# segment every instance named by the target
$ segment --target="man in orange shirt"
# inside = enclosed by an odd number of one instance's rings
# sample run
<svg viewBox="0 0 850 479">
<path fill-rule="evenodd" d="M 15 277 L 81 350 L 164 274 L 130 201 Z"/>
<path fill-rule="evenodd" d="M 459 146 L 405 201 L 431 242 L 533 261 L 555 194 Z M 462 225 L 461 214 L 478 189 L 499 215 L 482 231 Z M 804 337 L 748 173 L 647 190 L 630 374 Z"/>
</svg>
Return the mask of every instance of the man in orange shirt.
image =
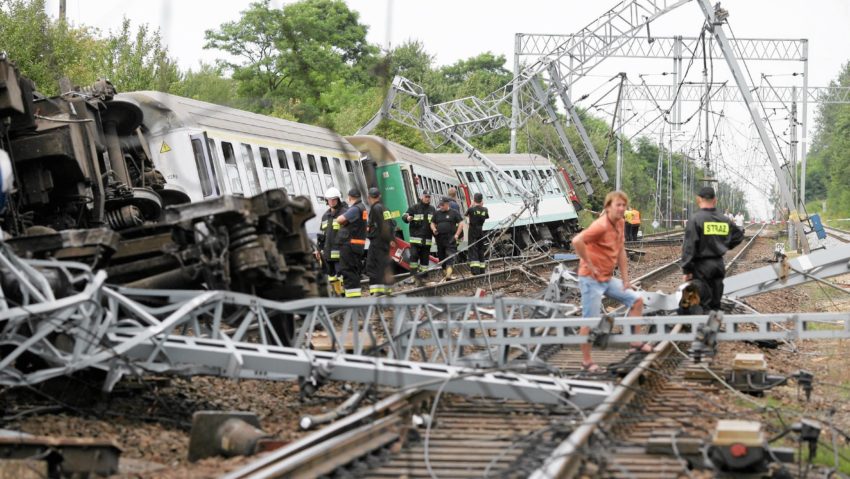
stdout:
<svg viewBox="0 0 850 479">
<path fill-rule="evenodd" d="M 572 244 L 580 259 L 578 275 L 581 294 L 583 317 L 600 317 L 603 295 L 616 300 L 630 308 L 629 316 L 641 316 L 643 308 L 642 299 L 637 291 L 633 290 L 629 280 L 627 256 L 624 245 L 624 215 L 628 202 L 627 194 L 619 191 L 609 192 L 605 199 L 603 214 L 586 229 L 572 240 Z M 598 371 L 599 367 L 592 361 L 590 343 L 581 344 L 582 358 L 582 369 L 592 372 Z M 632 347 L 643 352 L 652 351 L 648 344 L 633 343 Z M 613 278 L 614 266 L 619 266 L 621 279 Z M 579 334 L 588 335 L 589 327 L 582 327 Z"/>
</svg>

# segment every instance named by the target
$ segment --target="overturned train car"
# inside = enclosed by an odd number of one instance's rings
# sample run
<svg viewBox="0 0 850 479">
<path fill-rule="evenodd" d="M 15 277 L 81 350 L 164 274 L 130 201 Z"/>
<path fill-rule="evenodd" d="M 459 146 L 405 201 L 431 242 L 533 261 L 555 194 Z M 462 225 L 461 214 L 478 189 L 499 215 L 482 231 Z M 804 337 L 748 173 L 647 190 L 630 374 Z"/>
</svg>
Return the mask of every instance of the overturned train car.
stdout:
<svg viewBox="0 0 850 479">
<path fill-rule="evenodd" d="M 111 282 L 134 287 L 230 289 L 280 301 L 318 295 L 317 273 L 305 224 L 315 216 L 311 200 L 303 196 L 291 196 L 279 189 L 257 192 L 249 197 L 223 194 L 208 198 L 191 197 L 182 186 L 169 181 L 150 149 L 143 108 L 130 96 L 118 96 L 110 83 L 102 80 L 84 89 L 61 85 L 61 96 L 47 97 L 38 93 L 30 80 L 20 75 L 13 63 L 0 56 L 0 113 L 2 133 L 0 145 L 9 155 L 16 187 L 7 196 L 2 222 L 6 242 L 20 255 L 78 260 L 107 271 Z M 191 157 L 174 157 L 167 172 L 194 161 Z"/>
</svg>

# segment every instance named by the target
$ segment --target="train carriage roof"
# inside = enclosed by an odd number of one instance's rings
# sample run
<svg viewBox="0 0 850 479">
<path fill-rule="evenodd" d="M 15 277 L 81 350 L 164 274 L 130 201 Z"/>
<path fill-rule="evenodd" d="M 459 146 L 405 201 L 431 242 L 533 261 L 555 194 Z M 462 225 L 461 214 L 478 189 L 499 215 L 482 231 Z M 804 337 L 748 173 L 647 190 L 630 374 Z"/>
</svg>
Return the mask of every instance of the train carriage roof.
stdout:
<svg viewBox="0 0 850 479">
<path fill-rule="evenodd" d="M 346 138 L 351 144 L 360 151 L 369 155 L 379 166 L 397 162 L 403 162 L 422 167 L 448 176 L 452 178 L 457 177 L 449 165 L 420 152 L 384 138 L 372 135 L 347 136 Z"/>
<path fill-rule="evenodd" d="M 357 151 L 341 136 L 329 129 L 263 115 L 161 92 L 149 91 L 138 91 L 118 94 L 116 100 L 129 100 L 139 105 L 144 113 L 144 124 L 153 135 L 180 128 L 193 128 L 223 131 L 246 136 L 264 137 L 275 140 L 282 140 L 328 150 L 341 150 L 353 157 L 357 157 Z"/>
<path fill-rule="evenodd" d="M 493 161 L 495 164 L 504 167 L 541 167 L 545 168 L 554 166 L 550 160 L 540 155 L 531 153 L 517 153 L 513 154 L 491 153 L 485 153 L 486 157 Z M 455 168 L 474 167 L 481 166 L 480 162 L 470 157 L 464 153 L 430 153 L 426 155 L 444 164 Z"/>
</svg>

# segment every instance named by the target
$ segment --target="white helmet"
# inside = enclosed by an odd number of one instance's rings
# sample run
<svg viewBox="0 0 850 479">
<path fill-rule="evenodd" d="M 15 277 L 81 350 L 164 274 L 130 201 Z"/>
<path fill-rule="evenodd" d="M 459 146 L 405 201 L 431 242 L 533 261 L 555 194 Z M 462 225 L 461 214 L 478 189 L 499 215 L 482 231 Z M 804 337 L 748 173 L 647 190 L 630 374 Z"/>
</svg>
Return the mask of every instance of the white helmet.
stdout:
<svg viewBox="0 0 850 479">
<path fill-rule="evenodd" d="M 328 199 L 335 198 L 339 199 L 341 198 L 341 194 L 339 190 L 335 187 L 331 187 L 326 190 L 324 194 L 324 198 L 327 200 Z"/>
</svg>

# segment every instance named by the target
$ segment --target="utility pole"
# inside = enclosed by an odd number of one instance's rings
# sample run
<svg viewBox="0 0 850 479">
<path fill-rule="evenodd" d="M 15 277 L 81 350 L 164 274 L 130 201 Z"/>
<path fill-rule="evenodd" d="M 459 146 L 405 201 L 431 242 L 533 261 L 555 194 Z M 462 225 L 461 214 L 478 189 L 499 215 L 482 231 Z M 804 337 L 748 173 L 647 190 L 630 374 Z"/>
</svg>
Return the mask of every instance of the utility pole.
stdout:
<svg viewBox="0 0 850 479">
<path fill-rule="evenodd" d="M 789 161 L 790 171 L 788 171 L 790 184 L 794 185 L 798 185 L 797 178 L 797 88 L 793 85 L 789 124 L 790 141 L 789 150 Z M 795 228 L 789 223 L 788 228 L 789 246 L 796 251 L 798 248 L 798 242 L 795 233 Z M 793 188 L 792 193 L 792 198 L 795 205 L 799 204 L 797 190 Z"/>
<path fill-rule="evenodd" d="M 59 21 L 61 22 L 65 22 L 66 20 L 66 0 L 59 0 Z"/>
<path fill-rule="evenodd" d="M 791 191 L 792 185 L 788 185 L 786 173 L 778 161 L 772 140 L 769 136 L 759 111 L 758 105 L 754 100 L 751 92 L 724 30 L 723 25 L 728 12 L 718 7 L 717 12 L 708 0 L 698 0 L 699 5 L 708 21 L 711 31 L 721 50 L 735 82 L 739 89 L 742 98 L 748 109 L 754 126 L 755 126 L 777 179 L 781 201 L 788 210 L 790 220 L 801 240 L 802 252 L 808 254 L 810 250 Z"/>
</svg>

